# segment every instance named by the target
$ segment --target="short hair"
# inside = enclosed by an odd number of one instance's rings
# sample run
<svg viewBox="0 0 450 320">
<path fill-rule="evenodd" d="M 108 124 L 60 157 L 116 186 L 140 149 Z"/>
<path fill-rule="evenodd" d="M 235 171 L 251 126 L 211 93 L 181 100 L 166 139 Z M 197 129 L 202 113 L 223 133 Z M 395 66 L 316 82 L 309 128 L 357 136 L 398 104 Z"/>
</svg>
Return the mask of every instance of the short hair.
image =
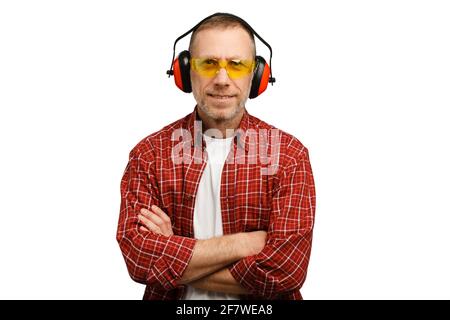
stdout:
<svg viewBox="0 0 450 320">
<path fill-rule="evenodd" d="M 189 51 L 191 51 L 195 38 L 198 32 L 208 29 L 219 28 L 223 29 L 235 27 L 240 27 L 245 30 L 250 37 L 251 41 L 253 45 L 253 52 L 254 58 L 256 55 L 256 48 L 253 31 L 248 25 L 235 16 L 224 14 L 223 15 L 219 14 L 212 17 L 204 21 L 194 30 L 190 39 L 189 47 Z"/>
</svg>

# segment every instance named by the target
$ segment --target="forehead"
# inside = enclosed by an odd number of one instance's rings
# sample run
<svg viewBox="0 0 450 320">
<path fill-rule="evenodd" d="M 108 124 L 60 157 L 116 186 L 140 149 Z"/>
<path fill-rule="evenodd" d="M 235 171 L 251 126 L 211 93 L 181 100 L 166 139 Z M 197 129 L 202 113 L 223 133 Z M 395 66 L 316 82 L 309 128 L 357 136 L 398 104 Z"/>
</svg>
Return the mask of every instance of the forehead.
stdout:
<svg viewBox="0 0 450 320">
<path fill-rule="evenodd" d="M 196 35 L 191 50 L 192 56 L 208 56 L 220 58 L 229 58 L 233 57 L 252 58 L 253 54 L 253 43 L 250 37 L 246 31 L 239 27 L 230 27 L 226 28 L 212 28 L 199 31 Z"/>
</svg>

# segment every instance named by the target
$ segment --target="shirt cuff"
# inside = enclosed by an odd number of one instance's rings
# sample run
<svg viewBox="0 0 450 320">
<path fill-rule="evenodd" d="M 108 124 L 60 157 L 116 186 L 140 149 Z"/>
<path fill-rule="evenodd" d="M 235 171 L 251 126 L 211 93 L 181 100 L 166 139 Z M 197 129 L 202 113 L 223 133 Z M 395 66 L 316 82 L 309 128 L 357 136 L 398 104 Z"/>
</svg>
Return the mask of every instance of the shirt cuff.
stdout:
<svg viewBox="0 0 450 320">
<path fill-rule="evenodd" d="M 154 263 L 149 274 L 148 282 L 151 283 L 155 281 L 161 284 L 166 290 L 170 290 L 179 286 L 177 282 L 183 275 L 192 257 L 195 244 L 196 244 L 196 239 L 195 239 L 174 235 L 170 236 L 162 254 Z"/>
<path fill-rule="evenodd" d="M 253 295 L 259 295 L 254 285 L 251 285 L 258 281 L 254 274 L 251 270 L 253 265 L 256 263 L 254 256 L 249 256 L 240 260 L 229 267 L 229 270 L 231 274 L 236 280 L 238 282 Z"/>
</svg>

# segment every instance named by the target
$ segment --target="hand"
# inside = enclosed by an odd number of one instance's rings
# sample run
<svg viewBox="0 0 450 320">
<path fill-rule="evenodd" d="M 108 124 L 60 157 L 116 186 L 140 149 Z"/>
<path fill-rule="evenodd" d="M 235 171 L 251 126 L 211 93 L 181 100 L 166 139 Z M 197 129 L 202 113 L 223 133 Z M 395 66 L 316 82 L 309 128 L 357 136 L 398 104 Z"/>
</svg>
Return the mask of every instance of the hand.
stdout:
<svg viewBox="0 0 450 320">
<path fill-rule="evenodd" d="M 138 218 L 141 225 L 139 230 L 146 231 L 151 231 L 160 235 L 169 236 L 173 235 L 172 226 L 171 221 L 167 214 L 164 213 L 160 208 L 155 205 L 151 205 L 151 211 L 144 208 L 141 209 Z"/>
<path fill-rule="evenodd" d="M 265 231 L 255 231 L 251 232 L 243 233 L 244 237 L 244 241 L 242 247 L 244 250 L 244 256 L 250 256 L 255 255 L 261 252 L 263 249 L 266 243 L 267 232 Z"/>
</svg>

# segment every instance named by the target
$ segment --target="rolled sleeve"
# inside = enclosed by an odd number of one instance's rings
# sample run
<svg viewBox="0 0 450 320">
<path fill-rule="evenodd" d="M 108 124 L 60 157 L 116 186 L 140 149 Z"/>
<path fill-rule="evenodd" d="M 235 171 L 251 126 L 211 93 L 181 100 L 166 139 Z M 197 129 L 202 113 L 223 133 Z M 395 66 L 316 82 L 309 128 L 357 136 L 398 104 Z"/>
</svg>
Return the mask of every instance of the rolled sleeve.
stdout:
<svg viewBox="0 0 450 320">
<path fill-rule="evenodd" d="M 121 206 L 117 234 L 117 239 L 127 266 L 131 278 L 137 282 L 153 286 L 159 286 L 167 290 L 177 287 L 177 280 L 181 278 L 192 256 L 196 240 L 190 238 L 174 235 L 168 237 L 151 232 L 141 231 L 139 227 L 138 214 L 142 208 L 150 209 L 153 203 L 161 208 L 161 203 L 154 168 L 154 162 L 151 150 L 141 151 L 137 145 L 130 153 L 130 158 L 121 182 Z"/>
<path fill-rule="evenodd" d="M 267 244 L 259 254 L 242 259 L 229 267 L 230 272 L 237 281 L 252 294 L 270 299 L 301 288 L 305 279 L 310 256 L 315 210 L 315 187 L 307 149 L 303 148 L 302 153 L 292 160 L 279 175 L 279 184 L 273 194 L 272 203 L 272 211 L 270 217 Z"/>
</svg>

